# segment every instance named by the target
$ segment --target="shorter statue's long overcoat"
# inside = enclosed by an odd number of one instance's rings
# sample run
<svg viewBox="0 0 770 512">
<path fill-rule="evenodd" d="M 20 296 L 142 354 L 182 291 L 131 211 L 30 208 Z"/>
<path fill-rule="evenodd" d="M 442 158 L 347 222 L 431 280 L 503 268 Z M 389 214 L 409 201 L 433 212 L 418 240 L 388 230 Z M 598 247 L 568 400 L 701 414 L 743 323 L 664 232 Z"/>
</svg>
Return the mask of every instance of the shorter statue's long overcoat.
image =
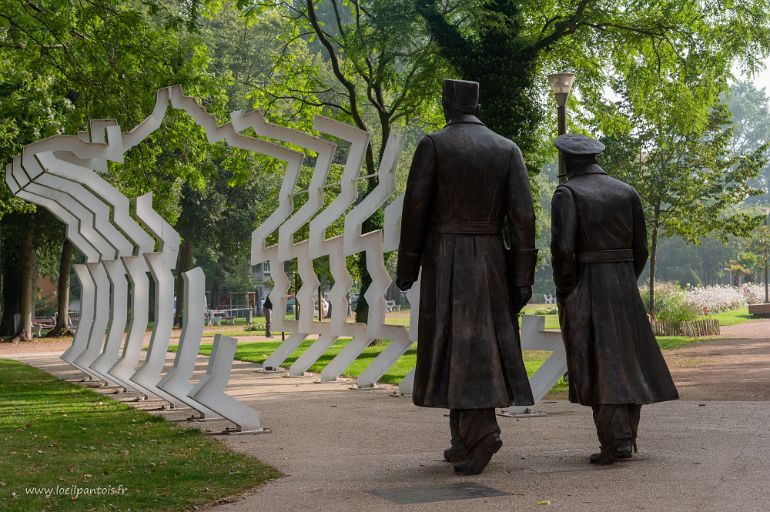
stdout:
<svg viewBox="0 0 770 512">
<path fill-rule="evenodd" d="M 415 282 L 422 265 L 417 360 L 412 400 L 418 406 L 469 409 L 532 405 L 533 399 L 522 357 L 518 325 L 511 299 L 511 286 L 531 285 L 534 269 L 534 215 L 527 175 L 521 153 L 515 144 L 487 129 L 475 116 L 466 116 L 421 139 L 414 155 L 404 200 L 397 274 L 400 281 Z M 505 215 L 509 218 L 511 239 L 510 265 L 507 269 L 501 226 Z"/>
<path fill-rule="evenodd" d="M 593 164 L 571 174 L 569 180 L 556 189 L 552 203 L 552 258 L 562 332 L 568 359 L 569 400 L 585 405 L 614 404 L 643 404 L 678 399 L 678 394 L 650 326 L 637 285 L 637 280 L 645 266 L 648 255 L 644 214 L 639 196 L 632 187 L 607 175 L 598 165 Z"/>
</svg>

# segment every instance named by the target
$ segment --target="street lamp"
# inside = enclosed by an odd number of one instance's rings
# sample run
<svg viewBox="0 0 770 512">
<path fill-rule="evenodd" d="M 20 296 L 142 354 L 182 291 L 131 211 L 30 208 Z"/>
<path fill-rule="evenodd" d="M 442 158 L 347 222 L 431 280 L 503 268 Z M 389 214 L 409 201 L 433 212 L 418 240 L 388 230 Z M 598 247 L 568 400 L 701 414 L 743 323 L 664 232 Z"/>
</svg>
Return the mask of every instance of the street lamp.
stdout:
<svg viewBox="0 0 770 512">
<path fill-rule="evenodd" d="M 566 134 L 566 102 L 572 87 L 575 77 L 574 73 L 564 72 L 566 73 L 556 73 L 548 75 L 548 80 L 557 104 L 557 129 L 558 135 Z M 559 183 L 566 181 L 566 172 L 564 159 L 560 151 L 559 154 Z"/>
<path fill-rule="evenodd" d="M 767 272 L 767 264 L 768 250 L 768 246 L 770 246 L 770 231 L 768 231 L 768 218 L 770 218 L 770 210 L 765 211 L 765 241 L 764 239 L 765 245 L 765 304 L 770 304 L 770 298 L 768 293 Z"/>
</svg>

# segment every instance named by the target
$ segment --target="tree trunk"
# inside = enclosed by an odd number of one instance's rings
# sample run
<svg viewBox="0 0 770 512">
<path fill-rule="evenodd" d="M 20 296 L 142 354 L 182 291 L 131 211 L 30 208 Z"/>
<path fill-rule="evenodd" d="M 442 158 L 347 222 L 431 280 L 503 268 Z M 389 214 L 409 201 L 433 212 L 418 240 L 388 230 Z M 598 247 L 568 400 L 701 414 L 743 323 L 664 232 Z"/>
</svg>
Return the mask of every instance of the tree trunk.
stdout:
<svg viewBox="0 0 770 512">
<path fill-rule="evenodd" d="M 361 252 L 356 260 L 361 280 L 361 286 L 355 314 L 356 318 L 356 322 L 365 323 L 368 317 L 369 306 L 364 297 L 364 293 L 373 282 L 367 268 L 367 261 L 366 252 Z M 378 211 L 369 218 L 365 220 L 362 226 L 362 234 L 377 230 L 383 227 L 382 211 Z M 376 185 L 372 180 L 368 180 L 367 195 L 373 190 Z"/>
<path fill-rule="evenodd" d="M 655 318 L 655 286 L 656 264 L 656 256 L 658 237 L 658 228 L 656 224 L 652 231 L 650 250 L 650 260 L 649 258 L 650 266 L 649 289 L 649 313 L 652 318 Z"/>
<path fill-rule="evenodd" d="M 20 265 L 20 310 L 21 318 L 19 331 L 13 339 L 13 341 L 32 341 L 32 322 L 34 311 L 34 262 L 35 256 L 33 240 L 33 230 L 29 229 L 23 236 L 19 259 Z"/>
<path fill-rule="evenodd" d="M 47 337 L 55 337 L 68 336 L 73 334 L 68 327 L 68 316 L 70 292 L 70 275 L 74 246 L 68 239 L 65 239 L 62 248 L 57 290 L 57 316 L 56 323 L 53 329 L 47 333 Z"/>
<path fill-rule="evenodd" d="M 192 242 L 189 238 L 185 238 L 181 244 L 177 264 L 176 295 L 176 308 L 174 321 L 176 325 L 181 325 L 183 320 L 184 296 L 184 283 L 181 275 L 192 268 L 193 262 L 193 246 Z"/>
<path fill-rule="evenodd" d="M 355 316 L 356 322 L 362 323 L 366 323 L 368 316 L 369 306 L 364 297 L 364 293 L 370 285 L 372 281 L 367 268 L 366 252 L 361 252 L 356 259 L 356 263 L 361 279 L 361 286 L 355 312 Z M 374 230 L 382 228 L 382 221 L 378 221 L 378 212 L 363 222 L 362 229 L 362 235 Z M 367 148 L 366 161 L 366 174 L 369 175 L 375 173 L 375 167 L 371 145 Z M 377 177 L 366 179 L 365 197 L 369 195 L 377 185 Z"/>
<path fill-rule="evenodd" d="M 219 305 L 220 298 L 222 286 L 222 278 L 219 269 L 212 278 L 211 283 L 212 281 L 210 304 L 207 305 L 211 309 L 218 309 Z"/>
<path fill-rule="evenodd" d="M 20 275 L 16 266 L 14 266 L 3 272 L 3 313 L 2 322 L 0 322 L 0 335 L 5 336 L 15 336 L 18 332 L 18 327 L 15 320 L 21 311 L 20 297 L 21 285 Z"/>
</svg>

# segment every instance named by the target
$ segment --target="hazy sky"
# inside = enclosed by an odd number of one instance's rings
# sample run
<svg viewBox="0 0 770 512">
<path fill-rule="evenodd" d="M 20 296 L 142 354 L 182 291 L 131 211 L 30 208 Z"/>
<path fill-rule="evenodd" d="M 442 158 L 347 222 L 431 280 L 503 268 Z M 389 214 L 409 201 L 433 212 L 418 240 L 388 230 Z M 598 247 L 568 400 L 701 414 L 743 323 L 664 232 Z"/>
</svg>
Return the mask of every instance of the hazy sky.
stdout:
<svg viewBox="0 0 770 512">
<path fill-rule="evenodd" d="M 755 76 L 753 80 L 754 84 L 759 88 L 764 88 L 766 91 L 766 93 L 770 93 L 770 57 L 764 60 L 765 65 L 765 69 Z"/>
</svg>

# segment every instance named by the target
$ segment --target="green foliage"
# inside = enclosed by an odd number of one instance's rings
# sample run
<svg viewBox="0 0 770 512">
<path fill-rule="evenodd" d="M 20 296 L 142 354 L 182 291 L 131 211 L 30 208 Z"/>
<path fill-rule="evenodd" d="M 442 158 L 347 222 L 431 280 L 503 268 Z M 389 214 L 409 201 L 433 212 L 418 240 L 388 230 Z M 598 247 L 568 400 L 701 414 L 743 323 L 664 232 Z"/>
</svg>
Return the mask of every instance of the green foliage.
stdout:
<svg viewBox="0 0 770 512">
<path fill-rule="evenodd" d="M 650 238 L 650 282 L 655 280 L 658 238 L 677 236 L 692 244 L 699 244 L 705 236 L 713 236 L 725 241 L 731 236 L 745 236 L 757 227 L 762 217 L 739 206 L 748 198 L 761 192 L 750 185 L 767 163 L 767 143 L 741 153 L 734 148 L 732 119 L 726 104 L 713 97 L 712 89 L 700 90 L 702 75 L 691 75 L 686 67 L 677 78 L 659 84 L 658 89 L 644 98 L 637 98 L 633 82 L 616 85 L 619 98 L 605 104 L 605 115 L 592 119 L 595 129 L 604 133 L 607 150 L 601 161 L 608 172 L 635 187 L 641 196 Z M 650 287 L 649 311 L 656 311 L 654 287 Z M 708 71 L 697 61 L 690 64 L 704 74 Z"/>
<path fill-rule="evenodd" d="M 655 306 L 656 318 L 660 320 L 675 322 L 684 322 L 693 320 L 698 317 L 699 312 L 686 303 L 684 292 L 679 286 L 674 283 L 666 282 L 659 282 L 654 284 L 656 285 Z M 641 292 L 645 308 L 649 311 L 649 296 L 648 289 L 642 287 Z"/>
<path fill-rule="evenodd" d="M 740 152 L 753 151 L 766 144 L 770 141 L 770 110 L 768 106 L 770 101 L 764 89 L 758 89 L 749 81 L 734 83 L 729 89 L 728 100 L 728 105 L 734 121 L 733 143 L 736 150 Z M 754 187 L 762 190 L 762 194 L 747 199 L 746 203 L 770 204 L 770 166 L 766 162 L 758 177 L 751 182 Z"/>
</svg>

